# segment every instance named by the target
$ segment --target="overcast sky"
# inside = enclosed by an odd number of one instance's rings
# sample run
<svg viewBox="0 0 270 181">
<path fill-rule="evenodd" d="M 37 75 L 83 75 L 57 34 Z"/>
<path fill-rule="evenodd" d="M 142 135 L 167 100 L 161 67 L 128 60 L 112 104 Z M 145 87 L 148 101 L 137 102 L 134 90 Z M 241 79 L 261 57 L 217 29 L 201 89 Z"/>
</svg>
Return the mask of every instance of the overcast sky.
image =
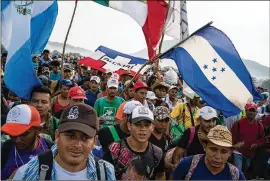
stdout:
<svg viewBox="0 0 270 181">
<path fill-rule="evenodd" d="M 268 1 L 187 1 L 187 7 L 189 27 L 190 34 L 194 31 L 210 21 L 214 21 L 213 26 L 219 28 L 229 36 L 242 58 L 253 60 L 269 67 L 269 11 L 270 5 Z M 95 3 L 90 1 L 79 1 L 72 28 L 67 43 L 71 45 L 94 51 L 100 45 L 125 53 L 134 53 L 141 50 L 146 47 L 144 36 L 139 25 L 130 17 L 122 13 Z M 64 42 L 65 37 L 69 24 L 75 3 L 71 1 L 58 1 L 59 9 L 57 20 L 51 36 L 50 41 L 59 42 Z"/>
</svg>

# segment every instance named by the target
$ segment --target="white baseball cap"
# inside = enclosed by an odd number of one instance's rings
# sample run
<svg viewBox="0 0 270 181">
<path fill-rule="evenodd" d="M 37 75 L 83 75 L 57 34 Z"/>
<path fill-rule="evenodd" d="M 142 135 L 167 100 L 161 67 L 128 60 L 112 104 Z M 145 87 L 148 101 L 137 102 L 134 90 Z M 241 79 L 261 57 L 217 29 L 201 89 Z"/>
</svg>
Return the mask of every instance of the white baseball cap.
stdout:
<svg viewBox="0 0 270 181">
<path fill-rule="evenodd" d="M 126 114 L 131 114 L 134 109 L 139 106 L 144 106 L 138 101 L 132 100 L 128 102 L 124 105 L 123 110 L 123 112 Z"/>
<path fill-rule="evenodd" d="M 146 98 L 152 100 L 154 100 L 158 98 L 156 97 L 154 92 L 152 91 L 148 91 L 147 94 Z"/>
<path fill-rule="evenodd" d="M 135 108 L 134 108 L 132 112 L 131 122 L 134 123 L 136 123 L 143 120 L 147 120 L 152 122 L 153 124 L 154 122 L 154 117 L 152 111 L 148 108 L 144 106 L 139 106 Z"/>
<path fill-rule="evenodd" d="M 98 83 L 100 83 L 100 78 L 97 76 L 92 76 L 90 80 L 91 82 L 93 80 L 97 82 Z"/>
<path fill-rule="evenodd" d="M 108 88 L 114 87 L 118 89 L 119 84 L 118 80 L 114 78 L 110 78 L 109 80 L 108 78 L 107 84 Z"/>
<path fill-rule="evenodd" d="M 200 109 L 200 114 L 199 114 L 203 119 L 208 120 L 209 120 L 213 118 L 217 118 L 218 119 L 216 110 L 211 107 L 207 106 L 204 107 Z"/>
</svg>

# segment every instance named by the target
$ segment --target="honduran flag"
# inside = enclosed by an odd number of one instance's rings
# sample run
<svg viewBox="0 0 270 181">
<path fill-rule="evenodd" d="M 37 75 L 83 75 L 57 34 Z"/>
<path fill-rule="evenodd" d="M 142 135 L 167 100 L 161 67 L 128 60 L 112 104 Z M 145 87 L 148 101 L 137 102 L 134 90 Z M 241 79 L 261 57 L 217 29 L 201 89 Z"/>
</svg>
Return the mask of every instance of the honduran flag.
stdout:
<svg viewBox="0 0 270 181">
<path fill-rule="evenodd" d="M 143 2 L 138 0 L 131 1 L 125 0 L 121 1 L 111 0 L 112 1 L 106 0 L 94 0 L 95 2 L 105 6 L 110 7 L 126 14 L 133 18 L 142 28 L 146 41 L 148 49 L 148 53 L 150 61 L 154 57 L 161 38 L 162 33 L 164 29 L 164 26 L 166 22 L 172 30 L 172 22 L 166 21 L 166 16 L 167 12 L 169 8 L 168 4 L 163 0 L 147 0 L 147 2 Z M 176 26 L 180 27 L 180 24 L 176 24 L 175 22 Z M 173 14 L 171 10 L 170 14 Z M 172 31 L 167 31 L 170 33 Z M 179 35 L 180 37 L 180 32 Z"/>
<path fill-rule="evenodd" d="M 4 81 L 7 87 L 13 92 L 20 97 L 27 100 L 30 98 L 31 91 L 34 87 L 42 85 L 35 72 L 32 62 L 32 54 L 40 53 L 46 45 L 53 29 L 58 12 L 58 6 L 56 1 L 34 1 L 30 0 L 26 1 L 10 1 L 1 1 L 2 29 L 2 44 L 8 52 L 8 55 L 5 68 Z"/>
</svg>

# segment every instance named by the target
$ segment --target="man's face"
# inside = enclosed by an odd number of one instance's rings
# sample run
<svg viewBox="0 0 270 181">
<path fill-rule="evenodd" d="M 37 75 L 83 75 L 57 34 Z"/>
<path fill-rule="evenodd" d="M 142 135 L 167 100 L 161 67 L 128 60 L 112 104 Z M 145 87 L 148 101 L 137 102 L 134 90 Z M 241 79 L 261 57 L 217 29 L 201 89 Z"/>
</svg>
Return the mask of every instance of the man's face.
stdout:
<svg viewBox="0 0 270 181">
<path fill-rule="evenodd" d="M 169 118 L 164 118 L 166 119 L 160 120 L 155 119 L 155 123 L 154 128 L 155 131 L 160 134 L 165 133 L 169 125 L 169 120 L 170 122 Z"/>
<path fill-rule="evenodd" d="M 58 72 L 59 67 L 55 66 L 53 66 L 51 67 L 53 72 L 56 73 Z"/>
<path fill-rule="evenodd" d="M 116 96 L 118 89 L 114 87 L 111 87 L 107 89 L 108 95 L 109 96 L 112 98 Z"/>
<path fill-rule="evenodd" d="M 112 73 L 110 72 L 105 74 L 105 79 L 108 80 L 112 75 Z"/>
<path fill-rule="evenodd" d="M 2 61 L 6 61 L 7 57 L 6 56 L 2 56 L 1 59 Z"/>
<path fill-rule="evenodd" d="M 47 60 L 48 58 L 49 60 L 50 54 L 48 53 L 44 53 L 43 55 L 43 59 Z"/>
<path fill-rule="evenodd" d="M 172 98 L 177 98 L 178 92 L 176 89 L 171 89 L 169 92 L 169 97 Z"/>
<path fill-rule="evenodd" d="M 34 92 L 30 101 L 30 105 L 34 106 L 38 111 L 40 114 L 40 116 L 46 116 L 51 108 L 51 96 L 49 94 L 45 93 L 40 93 L 36 92 L 35 94 Z"/>
<path fill-rule="evenodd" d="M 90 73 L 92 76 L 96 76 L 98 74 L 98 70 L 92 68 L 90 71 Z"/>
<path fill-rule="evenodd" d="M 92 138 L 85 134 L 79 131 L 67 131 L 62 133 L 56 132 L 56 142 L 58 146 L 58 153 L 61 160 L 62 161 L 67 164 L 72 166 L 76 166 L 86 162 L 89 155 L 93 148 L 96 143 L 98 136 L 96 136 Z"/>
<path fill-rule="evenodd" d="M 162 87 L 161 88 L 157 88 L 155 91 L 156 95 L 156 97 L 160 99 L 165 97 L 166 95 L 166 89 Z"/>
<path fill-rule="evenodd" d="M 209 133 L 210 129 L 216 126 L 216 118 L 213 118 L 209 120 L 206 120 L 201 117 L 197 118 L 199 119 L 200 126 L 205 133 Z"/>
<path fill-rule="evenodd" d="M 14 136 L 10 136 L 11 141 L 13 142 L 15 146 L 18 151 L 32 151 L 33 148 L 38 134 L 39 132 L 37 128 L 31 127 L 30 129 L 19 136 L 13 137 Z"/>
<path fill-rule="evenodd" d="M 46 71 L 46 72 L 41 73 L 48 78 L 50 77 L 50 72 Z"/>
<path fill-rule="evenodd" d="M 128 88 L 126 92 L 127 95 L 130 99 L 134 97 L 135 92 L 133 88 Z"/>
<path fill-rule="evenodd" d="M 232 150 L 231 149 L 227 147 L 223 147 L 216 145 L 209 141 L 206 146 L 205 148 L 206 158 L 206 162 L 213 168 L 220 168 L 224 166 L 224 165 L 228 160 L 232 152 Z"/>
<path fill-rule="evenodd" d="M 125 75 L 123 78 L 123 82 L 125 83 L 127 81 L 132 79 L 133 77 L 129 75 Z"/>
<path fill-rule="evenodd" d="M 70 87 L 63 85 L 61 87 L 61 95 L 65 98 L 67 98 L 69 94 Z"/>
<path fill-rule="evenodd" d="M 200 98 L 196 97 L 194 97 L 194 98 L 190 100 L 192 104 L 197 106 L 199 104 Z"/>
<path fill-rule="evenodd" d="M 90 89 L 95 92 L 98 90 L 99 85 L 95 80 L 91 80 L 93 81 L 90 81 Z"/>
<path fill-rule="evenodd" d="M 257 110 L 254 109 L 254 108 L 250 108 L 252 109 L 246 110 L 246 115 L 248 119 L 254 120 L 257 114 Z"/>
<path fill-rule="evenodd" d="M 146 120 L 143 120 L 136 123 L 128 123 L 128 128 L 130 132 L 130 133 L 135 140 L 141 143 L 143 143 L 147 142 L 152 132 L 153 132 L 154 126 L 150 121 Z"/>
<path fill-rule="evenodd" d="M 70 70 L 65 70 L 64 73 L 64 79 L 71 79 L 72 74 Z"/>
<path fill-rule="evenodd" d="M 84 104 L 84 99 L 75 99 L 71 98 L 70 100 L 70 104 L 73 105 L 75 105 Z"/>
<path fill-rule="evenodd" d="M 135 93 L 135 97 L 134 95 L 135 100 L 140 101 L 138 102 L 144 103 L 145 99 L 146 101 L 147 92 L 148 90 L 144 88 L 140 88 L 142 89 L 138 89 Z"/>
</svg>

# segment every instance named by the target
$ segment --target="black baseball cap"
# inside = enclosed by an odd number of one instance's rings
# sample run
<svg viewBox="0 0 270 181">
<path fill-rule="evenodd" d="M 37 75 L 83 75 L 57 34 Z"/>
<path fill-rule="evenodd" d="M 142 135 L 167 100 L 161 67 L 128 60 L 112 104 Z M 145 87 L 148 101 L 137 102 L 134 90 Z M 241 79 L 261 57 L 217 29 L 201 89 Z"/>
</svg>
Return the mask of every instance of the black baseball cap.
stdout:
<svg viewBox="0 0 270 181">
<path fill-rule="evenodd" d="M 59 128 L 58 129 L 60 133 L 62 132 L 74 130 L 80 131 L 86 134 L 91 137 L 93 137 L 97 134 L 99 127 L 99 119 L 98 119 L 96 111 L 90 106 L 85 104 L 82 104 L 78 105 L 74 105 L 65 110 L 62 114 L 60 118 L 59 124 Z"/>
</svg>

